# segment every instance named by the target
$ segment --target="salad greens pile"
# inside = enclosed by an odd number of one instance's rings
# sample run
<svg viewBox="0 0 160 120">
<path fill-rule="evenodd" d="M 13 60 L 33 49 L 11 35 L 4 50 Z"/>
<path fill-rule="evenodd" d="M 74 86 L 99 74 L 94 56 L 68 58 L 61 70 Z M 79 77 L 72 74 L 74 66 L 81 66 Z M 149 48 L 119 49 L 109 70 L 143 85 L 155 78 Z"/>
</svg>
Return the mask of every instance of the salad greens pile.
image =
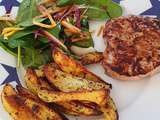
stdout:
<svg viewBox="0 0 160 120">
<path fill-rule="evenodd" d="M 31 67 L 36 68 L 53 60 L 52 59 L 51 54 L 53 45 L 57 45 L 69 54 L 75 56 L 73 52 L 69 49 L 72 45 L 84 48 L 94 47 L 93 40 L 90 32 L 89 31 L 89 20 L 102 20 L 111 19 L 122 15 L 122 8 L 117 4 L 111 0 L 58 0 L 52 3 L 44 3 L 45 8 L 48 10 L 52 10 L 51 15 L 56 22 L 56 26 L 50 29 L 45 28 L 41 26 L 36 25 L 33 23 L 33 19 L 38 16 L 43 15 L 42 12 L 39 11 L 38 6 L 42 4 L 41 0 L 23 0 L 19 8 L 17 17 L 15 21 L 0 21 L 0 28 L 1 32 L 0 39 L 0 46 L 8 52 L 18 58 L 18 65 L 22 61 L 23 66 L 26 68 Z M 70 25 L 76 27 L 82 31 L 79 33 L 71 33 L 67 31 L 67 29 L 60 22 L 65 19 Z M 51 23 L 49 17 L 43 17 L 45 16 L 36 18 L 37 22 L 50 25 Z M 6 37 L 4 34 L 8 27 L 11 31 L 12 29 L 16 31 L 14 31 Z M 65 10 L 56 12 L 53 10 L 61 9 L 61 8 Z"/>
</svg>

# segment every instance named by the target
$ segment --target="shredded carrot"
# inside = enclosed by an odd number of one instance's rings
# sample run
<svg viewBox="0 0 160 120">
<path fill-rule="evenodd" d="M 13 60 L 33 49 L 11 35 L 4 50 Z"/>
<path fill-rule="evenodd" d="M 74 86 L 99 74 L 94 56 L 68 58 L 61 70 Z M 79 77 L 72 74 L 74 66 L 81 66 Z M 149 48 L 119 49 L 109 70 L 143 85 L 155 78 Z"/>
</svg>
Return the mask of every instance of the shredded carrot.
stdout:
<svg viewBox="0 0 160 120">
<path fill-rule="evenodd" d="M 64 44 L 63 42 L 62 42 L 53 35 L 50 33 L 44 30 L 43 32 L 42 30 L 44 36 L 45 35 L 48 39 L 48 40 L 53 42 L 61 46 L 66 50 L 68 50 L 68 49 Z"/>
<path fill-rule="evenodd" d="M 87 40 L 84 38 L 75 38 L 70 40 L 73 42 L 75 42 Z"/>
<path fill-rule="evenodd" d="M 81 15 L 81 19 L 82 19 L 88 10 L 89 8 L 89 6 L 87 6 L 87 7 Z"/>
<path fill-rule="evenodd" d="M 40 7 L 39 5 L 39 11 L 40 11 L 42 15 L 38 16 L 36 16 L 33 20 L 33 24 L 41 27 L 50 29 L 55 27 L 56 25 L 56 23 L 53 19 L 51 15 L 45 7 L 41 5 Z M 48 17 L 51 23 L 50 25 L 42 23 L 36 21 L 37 18 L 43 18 L 44 17 Z"/>
<path fill-rule="evenodd" d="M 73 33 L 68 29 L 66 27 L 64 30 L 65 34 L 70 35 Z"/>
<path fill-rule="evenodd" d="M 2 34 L 3 34 L 13 31 L 19 31 L 24 29 L 22 28 L 10 27 L 6 27 L 8 28 L 4 28 L 2 32 Z"/>
<path fill-rule="evenodd" d="M 5 38 L 7 38 L 12 35 L 16 32 L 24 29 L 22 28 L 20 28 L 16 27 L 18 28 L 14 27 L 6 27 L 8 28 L 4 28 L 2 32 L 2 36 L 3 34 Z"/>
<path fill-rule="evenodd" d="M 67 16 L 72 13 L 75 9 L 75 7 L 77 6 L 73 5 L 71 6 L 66 9 L 66 13 L 63 15 L 59 21 L 60 22 Z"/>
<path fill-rule="evenodd" d="M 45 4 L 52 3 L 56 2 L 56 0 L 44 0 L 39 3 L 40 4 Z"/>
<path fill-rule="evenodd" d="M 49 25 L 38 22 L 36 22 L 33 18 L 33 24 L 41 27 L 44 28 L 50 29 L 55 27 L 57 25 Z"/>
<path fill-rule="evenodd" d="M 80 29 L 73 25 L 69 23 L 64 20 L 60 22 L 62 23 L 61 24 L 65 27 L 72 33 L 80 33 L 82 31 Z"/>
<path fill-rule="evenodd" d="M 45 15 L 49 14 L 46 12 L 48 12 L 46 8 L 42 5 L 40 5 L 37 7 L 39 11 L 42 15 L 47 14 Z"/>
<path fill-rule="evenodd" d="M 12 31 L 3 35 L 6 37 L 7 38 L 15 33 L 17 31 Z"/>
<path fill-rule="evenodd" d="M 57 13 L 68 9 L 69 7 L 70 6 L 66 6 L 64 7 L 56 7 L 48 9 L 48 13 L 51 14 Z"/>
<path fill-rule="evenodd" d="M 102 25 L 99 30 L 97 34 L 97 36 L 100 36 L 102 34 L 104 27 L 103 25 Z"/>
<path fill-rule="evenodd" d="M 88 33 L 84 32 L 81 32 L 79 37 L 77 38 L 71 38 L 71 42 L 75 42 L 82 41 L 86 40 L 90 38 L 90 34 L 87 32 Z"/>
</svg>

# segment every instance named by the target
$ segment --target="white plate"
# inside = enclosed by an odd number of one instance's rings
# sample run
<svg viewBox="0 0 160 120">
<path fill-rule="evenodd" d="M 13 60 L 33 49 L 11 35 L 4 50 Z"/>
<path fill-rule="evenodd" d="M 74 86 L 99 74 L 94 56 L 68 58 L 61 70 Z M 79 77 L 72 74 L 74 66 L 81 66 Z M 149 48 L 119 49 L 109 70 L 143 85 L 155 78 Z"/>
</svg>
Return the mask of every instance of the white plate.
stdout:
<svg viewBox="0 0 160 120">
<path fill-rule="evenodd" d="M 160 93 L 159 95 L 160 87 L 159 88 L 160 84 L 159 78 L 160 80 L 160 74 L 158 74 L 150 78 L 139 81 L 121 81 L 115 80 L 105 75 L 104 72 L 103 68 L 99 65 L 92 65 L 87 67 L 108 82 L 112 83 L 113 85 L 113 89 L 111 94 L 116 102 L 119 111 L 120 119 L 121 120 L 160 120 Z M 124 15 L 133 14 L 137 15 L 142 14 L 154 16 L 159 15 L 160 18 L 160 1 L 158 0 L 124 0 L 119 3 L 123 6 L 124 10 Z M 14 80 L 16 77 L 16 73 L 15 69 L 16 63 L 16 59 L 12 56 L 7 53 L 2 49 L 0 49 L 0 64 L 0 77 L 0 84 L 4 82 L 10 82 L 15 85 L 16 84 Z M 93 35 L 94 40 L 95 44 L 95 48 L 99 51 L 103 51 L 105 47 L 103 40 L 101 37 L 97 37 L 97 31 L 99 30 L 100 26 L 104 24 L 106 22 L 102 21 L 104 22 L 90 22 L 91 30 L 97 30 Z M 9 120 L 11 119 L 7 112 L 5 112 L 4 107 L 3 109 L 1 102 L 0 105 L 0 120 Z M 84 118 L 86 117 L 78 119 L 78 120 L 103 120 L 103 118 L 102 117 L 90 118 Z M 20 79 L 21 82 L 23 82 L 23 76 L 22 69 L 18 69 L 18 75 Z M 0 6 L 0 15 L 4 15 L 4 7 Z M 14 15 L 15 17 L 17 8 L 15 6 L 12 10 L 13 17 Z M 70 117 L 71 120 L 77 120 L 77 118 L 73 117 Z M 4 85 L 0 86 L 0 90 L 1 90 L 3 86 Z M 159 9 L 159 13 L 157 12 Z M 1 3 L 2 0 L 0 0 Z"/>
</svg>

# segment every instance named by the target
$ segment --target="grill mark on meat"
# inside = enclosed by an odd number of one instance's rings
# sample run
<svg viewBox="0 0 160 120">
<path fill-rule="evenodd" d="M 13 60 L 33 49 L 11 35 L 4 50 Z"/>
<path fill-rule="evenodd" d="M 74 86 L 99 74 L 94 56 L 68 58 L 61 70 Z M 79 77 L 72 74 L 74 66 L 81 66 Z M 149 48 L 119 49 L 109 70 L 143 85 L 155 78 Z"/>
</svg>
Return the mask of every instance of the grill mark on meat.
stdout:
<svg viewBox="0 0 160 120">
<path fill-rule="evenodd" d="M 111 20 L 107 22 L 105 27 L 103 36 L 107 45 L 107 47 L 104 53 L 103 65 L 106 66 L 110 67 L 113 71 L 121 75 L 132 76 L 144 75 L 150 72 L 160 65 L 160 20 L 154 18 L 135 16 L 129 16 L 127 17 L 122 17 Z"/>
</svg>

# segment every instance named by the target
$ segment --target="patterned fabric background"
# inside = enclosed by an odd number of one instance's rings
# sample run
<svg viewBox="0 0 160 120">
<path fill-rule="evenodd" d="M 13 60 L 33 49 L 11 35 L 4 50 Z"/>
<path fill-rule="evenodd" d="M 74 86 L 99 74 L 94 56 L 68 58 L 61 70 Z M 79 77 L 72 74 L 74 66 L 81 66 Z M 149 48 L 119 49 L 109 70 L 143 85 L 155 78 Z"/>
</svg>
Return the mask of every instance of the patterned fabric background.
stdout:
<svg viewBox="0 0 160 120">
<path fill-rule="evenodd" d="M 149 15 L 153 16 L 160 17 L 160 0 L 113 0 L 118 3 L 119 3 L 125 8 L 128 10 L 129 9 L 130 14 L 134 14 Z M 11 65 L 9 64 L 5 65 L 3 60 L 0 59 L 0 85 L 2 85 L 6 83 L 15 82 L 18 84 L 20 84 L 20 80 L 19 82 L 18 77 L 15 65 Z M 6 13 L 12 13 L 13 15 L 13 17 L 15 17 L 18 9 L 18 6 L 21 4 L 19 3 L 23 0 L 0 0 L 0 16 L 5 14 Z M 137 11 L 132 10 L 132 6 L 137 6 L 137 10 Z M 140 7 L 138 7 L 139 4 Z M 1 57 L 2 55 L 0 56 Z"/>
</svg>

